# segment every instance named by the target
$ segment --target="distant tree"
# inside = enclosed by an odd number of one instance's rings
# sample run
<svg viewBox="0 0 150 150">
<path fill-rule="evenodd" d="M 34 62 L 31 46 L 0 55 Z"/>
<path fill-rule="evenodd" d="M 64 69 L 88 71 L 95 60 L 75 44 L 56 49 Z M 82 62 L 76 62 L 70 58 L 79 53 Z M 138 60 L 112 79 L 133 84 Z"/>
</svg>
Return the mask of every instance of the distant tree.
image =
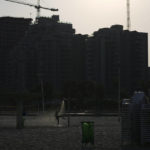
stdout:
<svg viewBox="0 0 150 150">
<path fill-rule="evenodd" d="M 42 89 L 43 87 L 43 91 L 45 99 L 49 99 L 53 97 L 53 87 L 51 83 L 45 82 L 44 81 L 43 85 L 39 84 L 34 87 L 33 86 L 31 90 L 30 88 L 30 92 L 33 93 L 37 93 L 41 95 L 42 93 Z"/>
<path fill-rule="evenodd" d="M 145 92 L 148 96 L 148 94 L 150 87 L 150 81 L 140 81 L 139 86 L 138 90 L 139 88 L 139 90 Z"/>
<path fill-rule="evenodd" d="M 103 99 L 105 95 L 104 86 L 101 84 L 97 84 L 96 87 L 96 92 L 95 90 L 96 94 L 95 93 L 96 97 L 96 98 L 101 99 Z"/>
<path fill-rule="evenodd" d="M 128 90 L 126 89 L 121 88 L 120 95 L 121 100 L 122 99 L 126 98 L 130 98 L 131 95 L 130 94 Z"/>
<path fill-rule="evenodd" d="M 104 96 L 104 90 L 103 86 L 99 85 L 101 84 L 96 84 L 95 82 L 91 81 L 70 81 L 65 84 L 63 89 L 64 89 L 63 93 L 64 97 L 69 97 L 74 100 L 70 102 L 73 104 L 77 103 L 75 104 L 82 107 L 90 108 L 88 107 L 94 107 L 98 104 L 98 100 L 99 102 Z"/>
</svg>

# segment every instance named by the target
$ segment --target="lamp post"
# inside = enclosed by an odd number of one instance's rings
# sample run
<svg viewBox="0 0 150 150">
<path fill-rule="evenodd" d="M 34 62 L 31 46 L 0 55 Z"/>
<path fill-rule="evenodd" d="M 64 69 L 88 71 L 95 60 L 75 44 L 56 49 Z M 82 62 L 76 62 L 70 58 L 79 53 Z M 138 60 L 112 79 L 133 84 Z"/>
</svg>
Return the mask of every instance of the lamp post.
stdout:
<svg viewBox="0 0 150 150">
<path fill-rule="evenodd" d="M 120 90 L 121 92 L 120 87 L 120 65 L 119 63 L 118 72 L 118 119 L 120 122 L 120 110 L 121 112 L 120 105 Z"/>
<path fill-rule="evenodd" d="M 45 109 L 45 103 L 44 90 L 43 80 L 42 73 L 38 73 L 38 75 L 40 82 L 41 89 L 42 103 L 42 110 L 44 113 Z"/>
<path fill-rule="evenodd" d="M 45 110 L 45 102 L 44 93 L 43 80 L 41 78 L 41 88 L 42 100 L 42 109 L 44 113 Z"/>
<path fill-rule="evenodd" d="M 68 115 L 68 127 L 70 127 L 70 98 L 68 98 L 67 101 L 67 106 L 68 108 L 67 107 Z"/>
<path fill-rule="evenodd" d="M 120 106 L 120 102 L 121 94 L 120 96 L 121 88 L 121 84 L 120 83 L 121 77 L 120 73 L 121 75 L 121 70 L 120 72 L 121 68 L 120 65 L 121 67 L 121 57 L 120 50 L 122 49 L 119 49 L 118 52 L 118 121 L 120 121 L 120 115 L 121 111 Z"/>
</svg>

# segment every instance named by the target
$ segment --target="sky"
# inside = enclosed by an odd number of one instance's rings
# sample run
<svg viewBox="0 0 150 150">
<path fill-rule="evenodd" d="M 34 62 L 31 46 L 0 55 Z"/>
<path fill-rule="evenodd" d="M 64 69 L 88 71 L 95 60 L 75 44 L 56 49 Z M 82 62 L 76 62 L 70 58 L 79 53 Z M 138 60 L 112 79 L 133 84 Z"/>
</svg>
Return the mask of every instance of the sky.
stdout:
<svg viewBox="0 0 150 150">
<path fill-rule="evenodd" d="M 39 0 L 41 1 L 41 5 L 46 7 L 53 8 L 57 8 L 60 10 L 57 12 L 52 12 L 47 10 L 41 9 L 41 16 L 45 16 L 60 15 L 60 20 L 61 22 L 65 22 L 73 24 L 73 27 L 76 31 L 76 33 L 87 34 L 91 35 L 94 31 L 96 31 L 101 28 L 108 27 L 109 27 L 114 24 L 120 24 L 124 26 L 124 29 L 126 29 L 127 23 L 126 24 L 127 17 L 126 0 Z M 150 31 L 150 16 L 149 18 L 150 10 L 150 0 L 130 0 L 131 28 L 131 30 L 135 30 L 141 32 L 145 32 L 149 33 Z M 0 0 L 0 17 L 3 16 L 24 17 L 31 18 L 29 17 L 35 18 L 36 14 L 36 9 L 32 7 L 22 5 L 10 2 L 4 0 Z M 21 1 L 30 3 L 35 4 L 37 3 L 37 0 L 15 0 L 17 1 Z M 150 35 L 149 37 L 149 45 L 150 43 Z M 149 60 L 149 67 L 150 65 L 150 59 Z M 149 58 L 150 58 L 150 54 L 149 53 Z"/>
</svg>

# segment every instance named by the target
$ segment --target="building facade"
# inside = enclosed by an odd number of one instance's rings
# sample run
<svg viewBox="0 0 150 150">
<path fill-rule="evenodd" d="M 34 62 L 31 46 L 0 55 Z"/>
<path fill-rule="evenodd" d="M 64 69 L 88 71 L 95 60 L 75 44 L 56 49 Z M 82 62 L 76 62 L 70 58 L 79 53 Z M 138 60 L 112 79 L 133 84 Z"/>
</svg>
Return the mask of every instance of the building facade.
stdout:
<svg viewBox="0 0 150 150">
<path fill-rule="evenodd" d="M 9 85 L 12 80 L 12 78 L 11 74 L 16 71 L 15 68 L 11 68 L 11 61 L 9 56 L 12 54 L 17 44 L 21 42 L 22 39 L 26 33 L 30 25 L 32 20 L 31 19 L 19 18 L 5 17 L 1 17 L 0 20 L 0 89 L 4 91 L 7 90 Z"/>
<path fill-rule="evenodd" d="M 105 89 L 107 96 L 113 97 L 117 97 L 120 92 L 127 95 L 131 93 L 135 90 L 141 87 L 142 82 L 146 81 L 147 72 L 148 66 L 148 44 L 147 33 L 142 33 L 134 31 L 129 31 L 123 30 L 123 26 L 119 25 L 114 25 L 110 27 L 112 28 L 107 28 L 101 29 L 96 32 L 94 32 L 93 36 L 88 39 L 87 46 L 87 79 L 95 81 L 103 85 Z"/>
<path fill-rule="evenodd" d="M 52 86 L 55 91 L 61 91 L 62 88 L 64 83 L 72 79 L 72 62 L 71 64 L 73 41 L 73 36 L 75 32 L 75 30 L 73 29 L 71 24 L 61 23 L 59 21 L 59 16 L 52 16 L 52 18 L 42 18 L 44 17 L 39 18 L 38 24 L 35 24 L 31 25 L 26 35 L 21 43 L 17 46 L 13 55 L 13 59 L 15 54 L 17 61 L 14 62 L 14 66 L 17 66 L 18 74 L 14 75 L 17 79 L 18 81 L 17 85 L 18 89 L 29 90 L 29 91 L 33 89 L 42 84 L 43 86 L 46 85 Z"/>
<path fill-rule="evenodd" d="M 16 91 L 30 91 L 41 85 L 53 86 L 54 91 L 62 91 L 65 83 L 72 81 L 93 81 L 103 86 L 105 90 L 105 95 L 116 98 L 120 92 L 126 95 L 141 87 L 141 84 L 147 80 L 148 66 L 148 37 L 147 33 L 139 33 L 141 32 L 123 30 L 123 26 L 119 25 L 114 25 L 109 28 L 104 28 L 94 32 L 92 36 L 76 34 L 71 24 L 65 23 L 61 23 L 58 16 L 55 15 L 50 18 L 41 17 L 37 24 L 31 24 L 31 19 L 18 18 L 4 17 L 0 18 L 0 71 L 0 89 L 8 89 Z"/>
</svg>

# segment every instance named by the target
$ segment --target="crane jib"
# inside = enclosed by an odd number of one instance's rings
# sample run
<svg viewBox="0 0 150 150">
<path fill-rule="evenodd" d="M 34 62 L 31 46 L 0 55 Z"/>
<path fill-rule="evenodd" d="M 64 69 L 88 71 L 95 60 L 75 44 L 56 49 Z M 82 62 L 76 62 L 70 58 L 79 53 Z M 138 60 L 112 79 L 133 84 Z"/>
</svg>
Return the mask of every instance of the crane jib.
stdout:
<svg viewBox="0 0 150 150">
<path fill-rule="evenodd" d="M 40 9 L 44 9 L 52 11 L 58 11 L 58 9 L 50 8 L 44 7 L 39 4 L 39 0 L 38 3 L 38 5 L 31 4 L 29 3 L 23 2 L 16 0 L 6 0 L 4 1 L 13 2 L 19 4 L 30 6 L 35 8 L 36 10 L 37 8 L 37 17 L 35 18 L 39 18 L 40 16 Z"/>
</svg>

